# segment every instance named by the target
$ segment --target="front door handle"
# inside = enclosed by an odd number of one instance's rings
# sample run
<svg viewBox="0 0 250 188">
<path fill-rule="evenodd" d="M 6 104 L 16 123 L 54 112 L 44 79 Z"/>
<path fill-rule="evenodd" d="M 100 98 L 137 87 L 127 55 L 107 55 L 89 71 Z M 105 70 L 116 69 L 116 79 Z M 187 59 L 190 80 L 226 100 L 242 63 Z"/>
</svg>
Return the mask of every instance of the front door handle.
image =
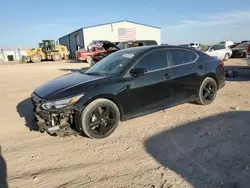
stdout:
<svg viewBox="0 0 250 188">
<path fill-rule="evenodd" d="M 167 74 L 166 73 L 163 77 L 163 79 L 167 79 L 171 77 L 171 75 Z"/>
</svg>

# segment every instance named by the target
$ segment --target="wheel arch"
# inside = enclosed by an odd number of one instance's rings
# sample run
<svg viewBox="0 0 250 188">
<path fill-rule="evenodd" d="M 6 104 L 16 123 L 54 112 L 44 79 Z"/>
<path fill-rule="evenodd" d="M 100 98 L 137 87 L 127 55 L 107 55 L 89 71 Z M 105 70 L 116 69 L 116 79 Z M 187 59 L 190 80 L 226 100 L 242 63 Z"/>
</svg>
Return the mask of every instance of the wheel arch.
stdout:
<svg viewBox="0 0 250 188">
<path fill-rule="evenodd" d="M 120 114 L 120 120 L 123 120 L 124 114 L 124 113 L 123 109 L 121 105 L 115 96 L 116 95 L 110 94 L 103 94 L 95 96 L 91 98 L 90 98 L 83 103 L 82 104 L 81 106 L 84 108 L 85 107 L 93 101 L 97 99 L 101 99 L 101 98 L 110 100 L 111 101 L 118 107 Z"/>
<path fill-rule="evenodd" d="M 209 77 L 213 78 L 216 82 L 216 83 L 218 87 L 219 82 L 217 78 L 215 73 L 211 73 L 207 74 L 205 77 L 204 75 L 204 80 L 203 78 L 202 82 L 208 77 Z"/>
</svg>

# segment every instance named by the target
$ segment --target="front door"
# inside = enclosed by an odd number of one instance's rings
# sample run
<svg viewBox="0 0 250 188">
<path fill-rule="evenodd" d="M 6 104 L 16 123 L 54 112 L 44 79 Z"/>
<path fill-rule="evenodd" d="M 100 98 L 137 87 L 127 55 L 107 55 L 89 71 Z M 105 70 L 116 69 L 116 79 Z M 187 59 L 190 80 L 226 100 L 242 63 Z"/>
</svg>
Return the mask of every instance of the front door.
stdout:
<svg viewBox="0 0 250 188">
<path fill-rule="evenodd" d="M 223 49 L 224 49 L 226 48 L 222 45 L 213 45 L 213 47 L 212 45 L 207 53 L 208 55 L 212 56 L 216 56 L 217 58 L 223 60 L 221 59 L 225 59 L 224 58 L 225 53 Z"/>
<path fill-rule="evenodd" d="M 226 46 L 221 45 L 217 45 L 217 56 L 220 60 L 224 60 L 225 56 L 227 52 L 226 48 L 224 47 Z"/>
<path fill-rule="evenodd" d="M 158 49 L 145 55 L 142 59 L 137 62 L 133 68 L 144 68 L 147 70 L 147 74 L 137 77 L 131 77 L 127 85 L 129 97 L 131 102 L 130 104 L 131 114 L 137 113 L 154 109 L 162 105 L 167 105 L 171 103 L 171 86 L 173 73 L 167 60 L 165 51 L 162 49 Z"/>
<path fill-rule="evenodd" d="M 204 72 L 204 68 L 202 64 L 197 63 L 198 56 L 195 52 L 191 50 L 181 49 L 168 49 L 167 52 L 171 61 L 172 66 L 173 76 L 172 88 L 173 98 L 172 96 L 173 103 L 180 103 L 182 102 L 196 97 L 202 80 L 202 76 Z"/>
</svg>

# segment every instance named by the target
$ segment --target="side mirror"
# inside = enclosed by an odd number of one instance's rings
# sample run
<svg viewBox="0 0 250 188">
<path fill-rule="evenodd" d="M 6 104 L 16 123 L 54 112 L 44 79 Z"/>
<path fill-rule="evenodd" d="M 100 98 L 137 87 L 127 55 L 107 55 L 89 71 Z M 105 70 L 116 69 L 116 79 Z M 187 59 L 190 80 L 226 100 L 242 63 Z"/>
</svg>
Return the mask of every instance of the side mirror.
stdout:
<svg viewBox="0 0 250 188">
<path fill-rule="evenodd" d="M 148 72 L 147 71 L 145 68 L 134 68 L 130 70 L 130 74 L 134 77 L 136 77 L 144 75 Z"/>
<path fill-rule="evenodd" d="M 216 51 L 213 49 L 208 50 L 211 52 Z"/>
</svg>

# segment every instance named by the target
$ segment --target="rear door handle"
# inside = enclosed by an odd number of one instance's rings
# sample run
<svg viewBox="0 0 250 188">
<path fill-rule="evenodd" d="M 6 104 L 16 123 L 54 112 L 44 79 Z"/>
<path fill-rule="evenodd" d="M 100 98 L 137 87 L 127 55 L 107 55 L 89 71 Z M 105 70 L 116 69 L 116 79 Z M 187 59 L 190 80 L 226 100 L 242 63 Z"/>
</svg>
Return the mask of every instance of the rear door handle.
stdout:
<svg viewBox="0 0 250 188">
<path fill-rule="evenodd" d="M 163 79 L 167 79 L 171 77 L 171 75 L 167 74 L 166 73 L 163 77 Z"/>
<path fill-rule="evenodd" d="M 197 67 L 202 70 L 204 68 L 202 67 L 204 66 L 200 65 Z"/>
</svg>

